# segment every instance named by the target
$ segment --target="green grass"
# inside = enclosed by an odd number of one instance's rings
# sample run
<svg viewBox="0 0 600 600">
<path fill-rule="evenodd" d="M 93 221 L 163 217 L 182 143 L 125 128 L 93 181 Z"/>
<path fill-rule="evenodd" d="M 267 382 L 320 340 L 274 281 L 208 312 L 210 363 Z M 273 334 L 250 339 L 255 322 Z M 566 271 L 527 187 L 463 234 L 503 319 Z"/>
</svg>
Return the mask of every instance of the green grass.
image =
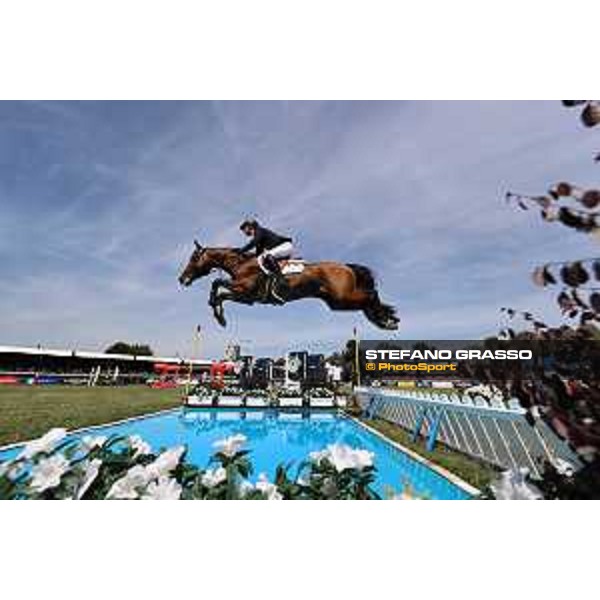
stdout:
<svg viewBox="0 0 600 600">
<path fill-rule="evenodd" d="M 37 386 L 0 386 L 0 445 L 23 441 L 40 436 L 52 427 L 63 427 L 71 429 L 100 424 L 170 408 L 180 405 L 181 389 L 155 390 L 145 386 L 107 387 Z"/>
<path fill-rule="evenodd" d="M 377 430 L 390 439 L 409 449 L 451 472 L 480 490 L 484 489 L 497 474 L 493 467 L 449 448 L 443 444 L 438 442 L 432 452 L 427 451 L 423 441 L 413 442 L 409 433 L 397 425 L 381 419 L 360 419 L 366 424 Z"/>
</svg>

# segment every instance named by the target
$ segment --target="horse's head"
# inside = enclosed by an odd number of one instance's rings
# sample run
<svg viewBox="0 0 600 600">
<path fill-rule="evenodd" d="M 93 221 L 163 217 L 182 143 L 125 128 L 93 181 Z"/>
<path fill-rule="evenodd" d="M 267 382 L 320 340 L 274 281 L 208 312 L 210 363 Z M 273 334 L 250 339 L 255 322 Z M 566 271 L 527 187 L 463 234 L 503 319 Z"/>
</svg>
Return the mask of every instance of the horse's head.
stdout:
<svg viewBox="0 0 600 600">
<path fill-rule="evenodd" d="M 211 257 L 210 252 L 207 248 L 203 248 L 195 239 L 194 242 L 195 247 L 187 265 L 179 277 L 179 283 L 184 286 L 189 286 L 197 279 L 208 275 L 215 266 Z"/>
</svg>

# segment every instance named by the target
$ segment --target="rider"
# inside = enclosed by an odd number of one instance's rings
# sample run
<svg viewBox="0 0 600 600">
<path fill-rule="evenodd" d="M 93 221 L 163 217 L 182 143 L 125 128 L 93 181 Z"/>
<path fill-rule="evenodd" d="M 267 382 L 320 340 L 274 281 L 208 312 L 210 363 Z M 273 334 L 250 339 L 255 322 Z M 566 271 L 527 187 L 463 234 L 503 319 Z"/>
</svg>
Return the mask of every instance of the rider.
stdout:
<svg viewBox="0 0 600 600">
<path fill-rule="evenodd" d="M 277 259 L 291 258 L 293 250 L 292 238 L 278 234 L 262 226 L 254 219 L 246 219 L 240 226 L 241 231 L 246 235 L 253 238 L 239 250 L 240 254 L 255 249 L 259 266 L 263 272 L 269 276 L 273 282 L 271 289 L 271 295 L 282 305 L 285 301 L 281 294 L 287 290 L 288 285 L 282 273 Z"/>
</svg>

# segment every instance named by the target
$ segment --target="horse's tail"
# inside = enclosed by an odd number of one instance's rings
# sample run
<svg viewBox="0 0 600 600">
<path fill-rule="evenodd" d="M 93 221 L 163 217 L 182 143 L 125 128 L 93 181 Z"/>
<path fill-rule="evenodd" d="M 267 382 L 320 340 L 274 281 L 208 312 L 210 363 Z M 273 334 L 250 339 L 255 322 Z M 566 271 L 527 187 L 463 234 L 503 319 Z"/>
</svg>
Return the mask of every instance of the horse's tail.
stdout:
<svg viewBox="0 0 600 600">
<path fill-rule="evenodd" d="M 348 263 L 347 265 L 354 273 L 358 287 L 368 292 L 371 298 L 369 304 L 364 310 L 366 317 L 379 327 L 383 329 L 394 330 L 398 328 L 399 319 L 396 315 L 396 309 L 392 306 L 381 302 L 376 286 L 375 278 L 373 273 L 369 268 L 362 265 Z"/>
<path fill-rule="evenodd" d="M 376 292 L 376 284 L 374 275 L 372 271 L 368 267 L 361 265 L 350 263 L 346 264 L 353 272 L 356 278 L 357 286 L 367 291 Z"/>
</svg>

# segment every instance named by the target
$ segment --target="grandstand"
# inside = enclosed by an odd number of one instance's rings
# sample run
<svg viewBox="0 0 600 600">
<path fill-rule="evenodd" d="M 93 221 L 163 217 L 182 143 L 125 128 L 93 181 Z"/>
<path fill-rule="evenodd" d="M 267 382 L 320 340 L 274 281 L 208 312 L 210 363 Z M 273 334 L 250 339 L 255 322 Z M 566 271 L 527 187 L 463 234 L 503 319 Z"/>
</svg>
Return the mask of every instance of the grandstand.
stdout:
<svg viewBox="0 0 600 600">
<path fill-rule="evenodd" d="M 9 383 L 26 382 L 32 378 L 38 382 L 53 383 L 87 383 L 91 382 L 138 383 L 144 382 L 156 372 L 156 365 L 170 365 L 191 368 L 194 375 L 210 371 L 211 361 L 176 357 L 136 356 L 121 354 L 110 354 L 72 349 L 53 349 L 40 347 L 12 346 L 0 346 L 0 382 Z"/>
</svg>

